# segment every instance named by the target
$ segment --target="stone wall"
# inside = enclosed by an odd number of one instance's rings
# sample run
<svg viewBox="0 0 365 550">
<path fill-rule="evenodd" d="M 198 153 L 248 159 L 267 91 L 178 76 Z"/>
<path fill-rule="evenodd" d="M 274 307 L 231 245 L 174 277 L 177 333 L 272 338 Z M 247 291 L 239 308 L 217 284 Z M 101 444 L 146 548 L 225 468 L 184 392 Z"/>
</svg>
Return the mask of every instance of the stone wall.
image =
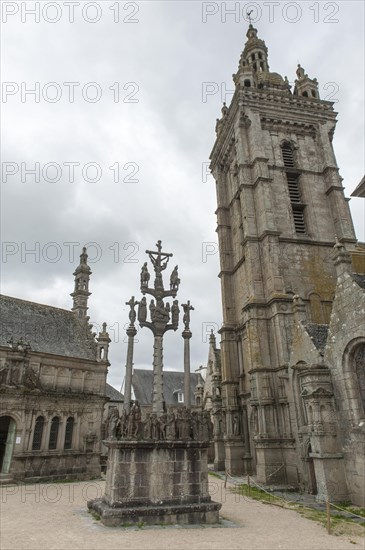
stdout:
<svg viewBox="0 0 365 550">
<path fill-rule="evenodd" d="M 116 441 L 108 440 L 103 443 L 109 448 L 105 493 L 103 498 L 88 503 L 89 508 L 99 514 L 103 523 L 109 526 L 137 524 L 218 523 L 221 504 L 212 502 L 208 492 L 207 442 L 191 441 L 128 441 L 124 440 Z"/>
</svg>

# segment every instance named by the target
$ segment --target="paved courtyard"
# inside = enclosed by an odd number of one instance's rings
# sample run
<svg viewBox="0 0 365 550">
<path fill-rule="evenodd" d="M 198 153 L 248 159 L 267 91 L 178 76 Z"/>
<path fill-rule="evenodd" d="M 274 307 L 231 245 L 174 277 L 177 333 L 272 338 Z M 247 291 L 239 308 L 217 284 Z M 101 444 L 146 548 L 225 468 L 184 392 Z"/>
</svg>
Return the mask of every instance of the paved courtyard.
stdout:
<svg viewBox="0 0 365 550">
<path fill-rule="evenodd" d="M 222 502 L 223 527 L 204 527 L 108 528 L 104 526 L 87 512 L 86 501 L 102 495 L 104 487 L 104 481 L 71 483 L 7 486 L 1 488 L 1 550 L 42 549 L 52 550 L 101 549 L 155 550 L 168 549 L 208 550 L 259 549 L 285 549 L 292 550 L 297 549 L 340 550 L 364 548 L 364 542 L 362 538 L 328 535 L 323 527 L 312 521 L 305 519 L 295 512 L 264 504 L 232 493 L 229 488 L 225 489 L 222 481 L 214 477 L 210 477 L 210 488 L 213 499 Z"/>
</svg>

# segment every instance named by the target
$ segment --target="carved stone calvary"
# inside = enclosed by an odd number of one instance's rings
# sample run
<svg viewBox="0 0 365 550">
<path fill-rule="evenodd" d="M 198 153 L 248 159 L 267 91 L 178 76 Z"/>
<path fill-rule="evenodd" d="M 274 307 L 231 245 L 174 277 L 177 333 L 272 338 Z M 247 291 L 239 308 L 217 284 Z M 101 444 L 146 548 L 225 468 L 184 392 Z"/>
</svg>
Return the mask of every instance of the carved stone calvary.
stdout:
<svg viewBox="0 0 365 550">
<path fill-rule="evenodd" d="M 162 244 L 160 240 L 156 244 L 157 251 L 146 250 L 155 272 L 154 287 L 149 287 L 150 275 L 146 261 L 142 267 L 141 274 L 141 291 L 144 297 L 147 293 L 153 297 L 149 303 L 150 321 L 147 320 L 147 299 L 143 297 L 139 305 L 138 318 L 141 327 L 147 327 L 153 332 L 154 338 L 153 369 L 154 374 L 153 389 L 153 400 L 152 411 L 158 415 L 162 415 L 164 411 L 163 384 L 163 337 L 166 332 L 170 330 L 177 330 L 179 322 L 179 311 L 178 300 L 174 300 L 172 306 L 167 302 L 163 300 L 169 297 L 175 298 L 179 288 L 180 280 L 178 276 L 178 265 L 174 268 L 170 278 L 170 290 L 165 290 L 163 280 L 162 273 L 167 267 L 169 260 L 173 255 L 172 253 L 162 252 Z"/>
</svg>

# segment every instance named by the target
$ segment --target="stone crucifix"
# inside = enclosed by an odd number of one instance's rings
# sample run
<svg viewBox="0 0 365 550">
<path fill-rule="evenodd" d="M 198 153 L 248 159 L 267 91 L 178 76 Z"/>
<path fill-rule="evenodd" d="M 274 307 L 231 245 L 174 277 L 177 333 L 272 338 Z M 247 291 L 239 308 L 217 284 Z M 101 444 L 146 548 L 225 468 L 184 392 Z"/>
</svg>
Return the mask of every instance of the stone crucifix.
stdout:
<svg viewBox="0 0 365 550">
<path fill-rule="evenodd" d="M 182 304 L 183 309 L 184 313 L 183 320 L 185 327 L 186 330 L 190 330 L 190 311 L 194 310 L 194 308 L 190 303 L 190 301 L 189 300 L 186 304 Z"/>
<path fill-rule="evenodd" d="M 162 242 L 159 240 L 156 245 L 157 250 L 146 250 L 155 273 L 154 288 L 149 287 L 150 276 L 148 270 L 147 262 L 144 263 L 141 270 L 141 291 L 144 296 L 139 304 L 138 313 L 138 320 L 141 327 L 146 327 L 150 329 L 154 336 L 153 369 L 153 397 L 152 412 L 158 415 L 162 415 L 164 411 L 163 382 L 163 336 L 169 330 L 178 330 L 179 313 L 178 300 L 173 300 L 172 304 L 164 300 L 169 297 L 176 298 L 180 281 L 177 271 L 177 265 L 175 268 L 170 279 L 170 289 L 165 291 L 162 272 L 166 270 L 169 260 L 174 254 L 162 251 Z M 152 298 L 148 306 L 145 296 L 148 293 Z M 150 319 L 147 321 L 147 313 L 148 309 L 150 314 Z"/>
</svg>

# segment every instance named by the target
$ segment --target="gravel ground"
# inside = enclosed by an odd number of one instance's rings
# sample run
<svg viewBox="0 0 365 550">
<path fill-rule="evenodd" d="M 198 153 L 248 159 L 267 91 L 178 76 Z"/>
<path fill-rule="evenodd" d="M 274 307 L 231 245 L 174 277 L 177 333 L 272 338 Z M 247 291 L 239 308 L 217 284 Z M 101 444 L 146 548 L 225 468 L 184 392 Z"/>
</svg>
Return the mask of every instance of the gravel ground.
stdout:
<svg viewBox="0 0 365 550">
<path fill-rule="evenodd" d="M 86 501 L 103 495 L 104 481 L 72 483 L 5 486 L 1 488 L 1 550 L 44 549 L 56 550 L 97 549 L 159 550 L 168 549 L 198 550 L 269 549 L 307 550 L 312 549 L 327 550 L 365 549 L 364 539 L 342 536 L 338 537 L 327 534 L 325 529 L 315 522 L 305 519 L 295 512 L 268 505 L 231 493 L 218 478 L 210 477 L 210 487 L 213 500 L 222 502 L 221 516 L 223 526 L 209 527 L 204 526 L 140 528 L 106 528 L 87 512 Z"/>
</svg>

